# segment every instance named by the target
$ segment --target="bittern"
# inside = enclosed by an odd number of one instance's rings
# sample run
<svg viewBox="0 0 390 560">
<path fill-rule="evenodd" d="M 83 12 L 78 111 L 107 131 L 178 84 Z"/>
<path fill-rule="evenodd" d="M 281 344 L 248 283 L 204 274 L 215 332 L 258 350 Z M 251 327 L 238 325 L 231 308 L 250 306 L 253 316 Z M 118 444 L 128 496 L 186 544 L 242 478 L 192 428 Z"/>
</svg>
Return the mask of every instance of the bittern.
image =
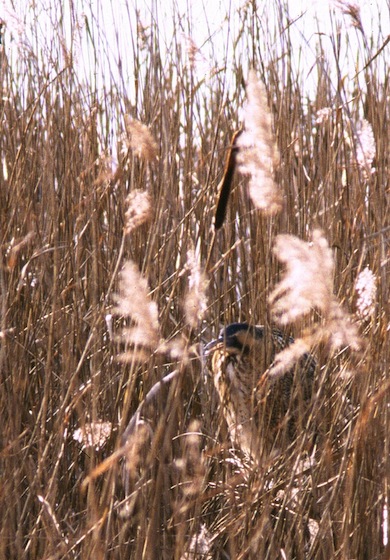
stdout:
<svg viewBox="0 0 390 560">
<path fill-rule="evenodd" d="M 299 428 L 303 429 L 308 420 L 308 410 L 312 391 L 315 367 L 315 359 L 308 353 L 293 367 L 276 379 L 268 378 L 264 374 L 272 363 L 277 352 L 293 342 L 292 337 L 285 337 L 279 330 L 257 325 L 253 326 L 246 323 L 233 323 L 222 329 L 217 339 L 209 343 L 205 348 L 205 353 L 209 363 L 209 368 L 219 397 L 223 415 L 226 421 L 230 437 L 234 445 L 253 458 L 258 458 L 279 452 L 293 441 Z"/>
</svg>

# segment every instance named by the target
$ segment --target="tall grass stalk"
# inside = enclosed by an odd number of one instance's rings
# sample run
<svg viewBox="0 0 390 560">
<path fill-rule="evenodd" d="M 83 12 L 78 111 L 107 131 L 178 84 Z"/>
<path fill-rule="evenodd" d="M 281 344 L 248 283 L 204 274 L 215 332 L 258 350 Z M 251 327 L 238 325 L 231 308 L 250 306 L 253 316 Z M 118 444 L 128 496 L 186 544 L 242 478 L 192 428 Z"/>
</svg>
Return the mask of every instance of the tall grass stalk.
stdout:
<svg viewBox="0 0 390 560">
<path fill-rule="evenodd" d="M 326 38 L 319 33 L 316 63 L 309 76 L 318 75 L 316 88 L 308 94 L 307 69 L 295 59 L 292 32 L 295 27 L 282 0 L 274 4 L 274 18 L 254 1 L 247 1 L 233 21 L 228 42 L 217 48 L 211 36 L 208 44 L 199 47 L 190 17 L 172 8 L 172 21 L 177 25 L 169 45 L 163 42 L 155 4 L 148 19 L 137 13 L 129 2 L 132 49 L 117 52 L 100 19 L 88 19 L 74 6 L 64 14 L 61 2 L 52 2 L 50 13 L 53 35 L 42 37 L 40 10 L 46 2 L 34 3 L 34 25 L 27 29 L 10 8 L 2 27 L 2 46 L 0 47 L 0 408 L 1 409 L 1 471 L 0 559 L 380 559 L 389 556 L 389 56 L 386 56 L 385 37 L 376 44 L 368 37 L 357 7 L 343 3 L 332 12 L 333 30 Z M 278 286 L 289 252 L 283 253 L 283 238 L 304 246 L 320 231 L 330 257 L 333 278 L 326 280 L 328 301 L 311 302 L 305 314 L 289 327 L 296 337 L 305 337 L 315 324 L 326 328 L 326 304 L 340 305 L 343 321 L 351 317 L 362 343 L 359 348 L 316 342 L 310 349 L 317 356 L 316 392 L 310 414 L 310 425 L 318 427 L 318 439 L 312 457 L 308 458 L 305 430 L 298 434 L 296 444 L 260 471 L 233 456 L 212 382 L 202 356 L 202 345 L 214 337 L 223 324 L 246 319 L 253 323 L 268 323 L 271 313 L 268 297 Z M 267 125 L 281 157 L 267 180 L 277 189 L 277 216 L 259 212 L 248 193 L 248 177 L 236 173 L 224 226 L 218 232 L 213 231 L 218 186 L 232 135 L 239 125 L 250 68 L 263 86 Z M 355 33 L 359 44 L 353 71 L 345 71 L 344 51 L 351 52 L 349 39 Z M 116 51 L 116 66 L 106 67 L 105 82 L 96 79 L 107 52 Z M 87 43 L 92 54 L 86 77 L 80 78 L 80 58 Z M 129 89 L 120 60 L 130 56 L 133 72 Z M 201 56 L 209 43 L 223 58 Z M 347 33 L 339 24 L 344 16 L 354 25 Z M 131 437 L 121 454 L 123 433 Z M 138 428 L 124 432 L 131 418 Z M 276 258 L 273 248 L 284 255 L 282 264 Z M 207 65 L 207 75 L 198 71 L 199 64 Z M 175 372 L 157 387 L 155 383 Z"/>
</svg>

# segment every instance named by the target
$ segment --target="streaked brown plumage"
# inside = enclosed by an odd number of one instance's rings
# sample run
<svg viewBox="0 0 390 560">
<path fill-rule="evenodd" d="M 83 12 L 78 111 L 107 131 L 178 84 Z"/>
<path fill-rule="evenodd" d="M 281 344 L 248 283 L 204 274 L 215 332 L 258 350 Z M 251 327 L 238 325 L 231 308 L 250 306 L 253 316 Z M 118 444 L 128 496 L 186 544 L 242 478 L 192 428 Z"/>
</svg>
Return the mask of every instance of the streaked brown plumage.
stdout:
<svg viewBox="0 0 390 560">
<path fill-rule="evenodd" d="M 281 377 L 274 381 L 268 380 L 259 387 L 259 382 L 267 368 L 271 365 L 276 353 L 292 342 L 291 338 L 284 337 L 280 331 L 262 326 L 251 326 L 246 323 L 232 323 L 222 330 L 218 338 L 207 345 L 205 350 L 213 380 L 219 396 L 223 412 L 233 444 L 249 455 L 258 458 L 279 451 L 293 441 L 298 429 L 302 428 L 307 421 L 308 403 L 311 397 L 315 366 L 315 360 L 307 354 L 296 367 L 292 368 Z"/>
</svg>

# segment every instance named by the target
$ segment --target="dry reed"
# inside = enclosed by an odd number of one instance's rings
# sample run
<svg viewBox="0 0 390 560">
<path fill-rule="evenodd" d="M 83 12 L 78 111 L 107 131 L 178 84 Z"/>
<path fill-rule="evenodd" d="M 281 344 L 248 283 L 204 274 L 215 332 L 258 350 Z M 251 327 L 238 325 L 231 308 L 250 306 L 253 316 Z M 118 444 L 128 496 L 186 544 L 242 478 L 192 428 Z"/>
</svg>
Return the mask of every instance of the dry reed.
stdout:
<svg viewBox="0 0 390 560">
<path fill-rule="evenodd" d="M 0 559 L 251 559 L 373 559 L 389 557 L 389 300 L 389 80 L 383 28 L 369 38 L 360 13 L 353 4 L 339 3 L 355 27 L 346 32 L 337 13 L 327 38 L 333 50 L 326 50 L 325 35 L 317 34 L 315 66 L 310 71 L 297 63 L 290 33 L 295 24 L 285 4 L 277 2 L 274 19 L 253 1 L 245 3 L 222 50 L 210 40 L 199 48 L 191 38 L 190 65 L 176 33 L 165 44 L 156 5 L 145 20 L 129 6 L 125 30 L 134 22 L 131 49 L 116 52 L 117 67 L 105 65 L 105 53 L 117 49 L 87 1 L 82 14 L 74 4 L 51 3 L 53 38 L 45 43 L 39 33 L 43 1 L 30 6 L 31 28 L 9 6 L 1 22 L 0 245 L 0 405 L 2 413 Z M 222 325 L 238 319 L 263 324 L 272 315 L 295 333 L 297 344 L 276 365 L 298 360 L 309 349 L 317 358 L 316 384 L 307 426 L 302 426 L 292 447 L 258 471 L 232 450 L 202 354 L 202 345 L 214 337 Z M 218 186 L 229 142 L 246 95 L 248 100 L 241 146 L 241 174 L 236 174 L 225 223 L 217 233 L 212 226 Z M 363 41 L 352 66 L 346 68 L 342 47 L 355 32 Z M 85 41 L 95 53 L 83 79 L 78 62 Z M 129 88 L 121 68 L 124 57 L 131 59 L 133 71 Z M 191 18 L 172 10 L 173 21 L 191 30 Z M 198 78 L 195 56 L 207 61 L 211 72 Z M 314 91 L 306 92 L 307 73 L 318 76 Z M 250 75 L 246 94 L 241 86 Z M 354 308 L 359 322 L 351 320 Z"/>
</svg>

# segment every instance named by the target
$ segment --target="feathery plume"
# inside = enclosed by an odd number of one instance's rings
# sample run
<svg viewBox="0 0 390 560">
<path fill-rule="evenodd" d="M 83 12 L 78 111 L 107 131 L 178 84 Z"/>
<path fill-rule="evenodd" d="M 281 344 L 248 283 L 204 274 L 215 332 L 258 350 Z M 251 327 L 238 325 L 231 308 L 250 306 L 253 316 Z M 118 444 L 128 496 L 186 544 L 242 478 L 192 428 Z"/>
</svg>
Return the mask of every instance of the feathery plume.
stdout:
<svg viewBox="0 0 390 560">
<path fill-rule="evenodd" d="M 305 345 L 322 341 L 327 342 L 335 349 L 348 346 L 355 350 L 359 350 L 361 345 L 356 326 L 350 319 L 347 313 L 343 311 L 333 293 L 333 281 L 334 263 L 331 249 L 321 231 L 314 229 L 311 243 L 305 242 L 292 235 L 279 235 L 276 239 L 274 251 L 278 259 L 286 265 L 286 271 L 281 281 L 270 295 L 269 299 L 274 320 L 283 326 L 295 321 L 315 309 L 322 313 L 324 320 L 324 327 L 317 326 L 312 335 L 304 341 Z M 294 351 L 294 344 L 290 347 L 289 356 L 296 351 L 296 356 L 303 355 L 298 345 Z M 302 338 L 294 343 L 302 344 Z"/>
<path fill-rule="evenodd" d="M 279 260 L 287 266 L 285 276 L 270 296 L 270 301 L 274 317 L 280 324 L 285 325 L 294 321 L 316 308 L 320 310 L 327 316 L 333 297 L 333 275 L 334 267 L 332 254 L 327 242 L 319 230 L 314 230 L 312 243 L 307 243 L 292 235 L 281 235 L 277 236 L 274 248 L 274 252 Z"/>
<path fill-rule="evenodd" d="M 367 267 L 359 273 L 355 283 L 355 291 L 357 295 L 356 306 L 357 315 L 362 319 L 367 319 L 371 317 L 375 310 L 376 296 L 377 294 L 376 277 L 370 269 Z"/>
<path fill-rule="evenodd" d="M 329 341 L 331 347 L 335 350 L 345 347 L 348 347 L 357 352 L 361 350 L 362 344 L 356 324 L 352 320 L 350 316 L 341 308 L 335 297 L 332 302 L 330 315 L 326 319 L 325 327 L 319 332 L 323 341 Z"/>
<path fill-rule="evenodd" d="M 356 161 L 358 166 L 363 172 L 367 179 L 375 170 L 372 166 L 376 151 L 376 145 L 372 127 L 370 123 L 366 120 L 361 120 L 360 127 L 356 134 L 357 145 L 356 148 Z"/>
<path fill-rule="evenodd" d="M 112 313 L 129 318 L 135 323 L 135 327 L 128 328 L 123 331 L 122 336 L 125 341 L 134 345 L 139 345 L 151 348 L 157 345 L 159 340 L 159 334 L 158 311 L 157 304 L 150 299 L 148 285 L 146 279 L 142 277 L 135 263 L 127 260 L 121 273 L 119 289 L 119 294 L 115 294 L 116 305 Z"/>
<path fill-rule="evenodd" d="M 361 12 L 360 7 L 357 3 L 349 2 L 344 0 L 340 0 L 335 4 L 341 11 L 345 15 L 351 18 L 351 22 L 352 26 L 358 29 L 364 37 L 364 31 L 361 18 Z"/>
<path fill-rule="evenodd" d="M 126 202 L 128 206 L 125 215 L 126 222 L 125 223 L 125 233 L 129 235 L 132 231 L 151 219 L 152 213 L 151 196 L 146 190 L 137 189 L 129 193 L 126 199 Z"/>
<path fill-rule="evenodd" d="M 251 71 L 248 78 L 247 91 L 248 97 L 246 106 L 244 111 L 245 129 L 238 139 L 237 144 L 240 148 L 237 158 L 238 168 L 241 173 L 250 177 L 249 184 L 249 192 L 254 205 L 266 214 L 274 214 L 282 210 L 282 198 L 279 188 L 274 179 L 274 173 L 279 163 L 279 155 L 272 129 L 272 118 L 267 103 L 267 98 L 263 85 L 258 80 L 254 71 Z"/>
<path fill-rule="evenodd" d="M 319 109 L 316 113 L 316 118 L 315 123 L 319 125 L 326 123 L 329 119 L 332 113 L 332 108 L 328 107 L 324 107 L 326 108 Z"/>
<path fill-rule="evenodd" d="M 305 358 L 309 355 L 311 343 L 310 338 L 296 338 L 294 342 L 276 354 L 271 365 L 265 373 L 266 376 L 273 380 L 277 379 L 293 368 L 300 360 L 305 361 Z"/>
<path fill-rule="evenodd" d="M 205 66 L 207 65 L 207 61 L 206 57 L 202 54 L 201 50 L 196 44 L 194 40 L 189 35 L 182 34 L 182 38 L 189 63 L 190 70 L 195 70 L 198 64 L 200 63 Z"/>
<path fill-rule="evenodd" d="M 207 308 L 206 288 L 207 282 L 205 277 L 202 271 L 197 257 L 194 250 L 190 249 L 187 254 L 187 264 L 186 266 L 189 271 L 188 288 L 184 303 L 184 308 L 186 319 L 189 325 L 194 328 L 199 324 L 199 320 L 201 320 Z"/>
<path fill-rule="evenodd" d="M 73 433 L 73 439 L 78 442 L 82 444 L 83 449 L 89 447 L 93 447 L 97 450 L 101 449 L 105 444 L 111 434 L 112 428 L 112 422 L 93 422 L 91 423 L 86 423 L 82 428 L 76 429 Z"/>
<path fill-rule="evenodd" d="M 136 154 L 147 161 L 151 161 L 157 157 L 158 151 L 157 145 L 148 127 L 139 121 L 126 114 L 125 117 L 125 125 L 127 134 L 124 138 L 124 142 L 127 149 L 131 149 Z"/>
</svg>

